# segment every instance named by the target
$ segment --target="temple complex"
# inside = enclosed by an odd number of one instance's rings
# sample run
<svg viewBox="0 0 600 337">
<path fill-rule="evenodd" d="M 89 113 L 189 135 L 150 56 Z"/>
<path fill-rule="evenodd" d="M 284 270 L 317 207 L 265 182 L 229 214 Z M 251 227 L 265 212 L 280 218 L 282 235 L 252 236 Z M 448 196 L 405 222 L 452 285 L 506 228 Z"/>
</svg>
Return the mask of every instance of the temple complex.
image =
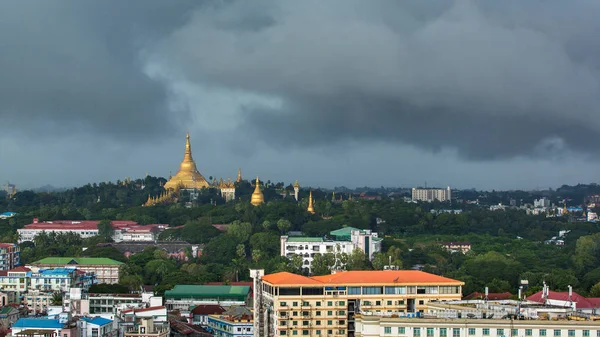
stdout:
<svg viewBox="0 0 600 337">
<path fill-rule="evenodd" d="M 184 157 L 182 162 L 181 162 L 179 171 L 173 176 L 169 180 L 164 186 L 166 190 L 189 189 L 200 189 L 209 187 L 209 183 L 207 181 L 198 171 L 192 155 L 189 132 L 186 136 L 186 141 Z"/>
</svg>

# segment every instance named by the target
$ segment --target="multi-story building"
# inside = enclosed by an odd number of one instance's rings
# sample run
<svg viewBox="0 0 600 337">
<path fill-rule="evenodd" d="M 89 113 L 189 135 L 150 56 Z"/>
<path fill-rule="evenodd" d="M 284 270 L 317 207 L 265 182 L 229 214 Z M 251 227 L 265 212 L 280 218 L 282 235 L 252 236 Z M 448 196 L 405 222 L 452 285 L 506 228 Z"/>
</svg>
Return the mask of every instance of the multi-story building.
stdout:
<svg viewBox="0 0 600 337">
<path fill-rule="evenodd" d="M 130 321 L 126 320 L 122 327 L 123 333 L 123 337 L 168 337 L 170 334 L 170 327 L 167 321 L 161 322 L 160 323 L 151 318 L 146 317 L 140 318 L 134 318 Z"/>
<path fill-rule="evenodd" d="M 502 319 L 435 319 L 384 317 L 380 315 L 356 315 L 355 320 L 356 324 L 355 337 L 376 337 L 387 336 L 416 337 L 519 337 L 525 336 L 532 337 L 591 337 L 600 336 L 600 322 L 596 321 L 556 320 L 524 320 Z"/>
<path fill-rule="evenodd" d="M 330 275 L 309 277 L 283 272 L 262 276 L 263 270 L 253 270 L 250 275 L 255 279 L 254 311 L 255 329 L 260 335 L 269 336 L 353 336 L 355 332 L 355 313 L 374 314 L 381 312 L 397 315 L 415 315 L 428 312 L 429 301 L 443 301 L 460 300 L 463 282 L 415 270 L 357 271 L 338 272 Z"/>
<path fill-rule="evenodd" d="M 335 255 L 343 253 L 348 254 L 352 253 L 356 248 L 363 250 L 368 258 L 372 260 L 376 253 L 380 252 L 382 239 L 378 237 L 378 233 L 367 230 L 358 229 L 353 227 L 346 227 L 330 232 L 331 239 L 320 237 L 305 237 L 281 236 L 280 241 L 280 255 L 290 258 L 295 255 L 303 257 L 303 268 L 310 273 L 313 259 L 316 254 L 324 254 L 331 253 Z"/>
<path fill-rule="evenodd" d="M 141 309 L 149 307 L 162 306 L 162 297 L 156 296 L 152 293 L 144 292 L 140 294 L 121 294 L 99 293 L 86 293 L 76 288 L 71 288 L 70 292 L 65 294 L 63 301 L 63 306 L 65 311 L 70 312 L 75 316 L 95 315 L 112 316 L 116 315 L 123 311 L 133 309 Z"/>
<path fill-rule="evenodd" d="M 197 325 L 205 327 L 208 325 L 208 316 L 213 315 L 220 315 L 224 313 L 225 309 L 219 305 L 198 305 L 192 309 L 189 317 L 188 322 L 194 325 Z"/>
<path fill-rule="evenodd" d="M 23 305 L 27 308 L 29 312 L 38 314 L 44 312 L 47 308 L 53 304 L 53 294 L 48 292 L 44 292 L 36 290 L 31 290 L 24 294 L 22 298 L 23 298 Z"/>
<path fill-rule="evenodd" d="M 248 304 L 251 298 L 251 292 L 249 286 L 190 285 L 176 285 L 173 289 L 165 291 L 165 303 L 168 310 L 179 310 L 183 316 L 189 316 L 191 307 L 197 305 L 215 304 L 223 307 L 238 306 L 244 306 Z"/>
<path fill-rule="evenodd" d="M 446 189 L 426 188 L 412 188 L 412 201 L 420 201 L 431 202 L 436 200 L 439 201 L 451 201 L 451 188 L 447 187 Z"/>
<path fill-rule="evenodd" d="M 109 258 L 68 257 L 49 257 L 32 263 L 27 267 L 39 269 L 63 267 L 61 268 L 75 268 L 94 275 L 98 283 L 115 284 L 119 282 L 119 271 L 123 263 Z"/>
<path fill-rule="evenodd" d="M 9 302 L 14 302 L 21 294 L 26 292 L 29 288 L 31 281 L 31 269 L 22 266 L 6 271 L 0 271 L 0 290 L 8 294 Z"/>
<path fill-rule="evenodd" d="M 58 319 L 38 318 L 20 318 L 11 326 L 12 336 L 27 337 L 41 337 L 56 336 L 79 337 L 79 330 L 77 325 L 67 319 L 62 318 Z"/>
<path fill-rule="evenodd" d="M 542 198 L 534 200 L 534 207 L 537 208 L 546 208 L 551 206 L 551 203 L 549 199 L 545 197 Z"/>
<path fill-rule="evenodd" d="M 97 220 L 68 220 L 40 221 L 35 217 L 32 223 L 25 226 L 17 231 L 19 235 L 19 243 L 27 241 L 34 241 L 35 237 L 43 232 L 50 233 L 73 233 L 78 235 L 83 238 L 88 238 L 99 234 L 98 224 L 101 222 Z M 166 229 L 169 225 L 161 224 L 156 224 L 140 225 L 134 221 L 124 220 L 112 220 L 111 224 L 114 230 L 113 239 L 115 242 L 128 241 L 153 241 L 158 238 L 158 234 Z"/>
<path fill-rule="evenodd" d="M 123 253 L 128 258 L 131 256 L 141 252 L 148 247 L 155 247 L 166 252 L 171 257 L 181 260 L 187 260 L 189 255 L 187 252 L 191 252 L 191 257 L 195 258 L 201 255 L 202 245 L 195 245 L 182 241 L 147 241 L 127 242 L 123 241 L 121 242 L 101 243 L 97 246 L 106 247 L 114 247 Z"/>
<path fill-rule="evenodd" d="M 247 337 L 254 336 L 253 312 L 244 307 L 229 307 L 223 314 L 217 315 L 209 315 L 208 318 L 207 330 L 212 333 L 216 337 L 241 337 L 245 336 Z"/>
<path fill-rule="evenodd" d="M 0 243 L 0 270 L 8 270 L 12 269 L 16 267 L 20 264 L 20 249 L 17 244 L 9 243 Z"/>
<path fill-rule="evenodd" d="M 80 337 L 118 337 L 118 331 L 113 325 L 113 320 L 101 317 L 81 317 L 78 322 L 81 334 Z"/>
<path fill-rule="evenodd" d="M 32 290 L 37 290 L 45 292 L 68 292 L 71 287 L 83 288 L 86 292 L 94 282 L 95 275 L 86 273 L 84 271 L 72 268 L 54 268 L 52 269 L 41 269 L 36 272 L 32 272 L 30 276 L 31 278 L 29 288 Z"/>
</svg>

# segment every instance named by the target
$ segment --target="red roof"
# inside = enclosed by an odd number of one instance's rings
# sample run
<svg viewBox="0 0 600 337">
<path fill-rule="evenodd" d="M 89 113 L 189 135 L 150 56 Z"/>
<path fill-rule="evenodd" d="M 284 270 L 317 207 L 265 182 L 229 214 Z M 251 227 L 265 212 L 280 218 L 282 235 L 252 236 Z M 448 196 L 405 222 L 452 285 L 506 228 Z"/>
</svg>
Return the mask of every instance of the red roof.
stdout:
<svg viewBox="0 0 600 337">
<path fill-rule="evenodd" d="M 305 285 L 316 284 L 323 285 L 327 284 L 334 285 L 357 284 L 441 284 L 463 285 L 464 283 L 460 281 L 416 270 L 378 270 L 376 271 L 350 271 L 338 272 L 334 274 L 321 276 L 307 277 L 286 272 L 277 273 L 264 276 L 262 280 L 275 285 Z"/>
<path fill-rule="evenodd" d="M 17 267 L 13 269 L 9 270 L 9 272 L 27 272 L 31 271 L 31 269 L 23 266 L 19 266 L 21 267 Z"/>
<path fill-rule="evenodd" d="M 226 311 L 225 310 L 225 309 L 219 305 L 197 305 L 191 312 L 192 315 L 204 315 L 221 314 Z"/>
<path fill-rule="evenodd" d="M 513 295 L 509 292 L 506 292 L 502 293 L 488 293 L 488 299 L 491 300 L 505 300 L 510 299 Z M 474 292 L 462 298 L 465 300 L 484 299 L 485 299 L 485 293 L 478 292 Z"/>
<path fill-rule="evenodd" d="M 131 309 L 123 310 L 122 313 L 130 313 L 143 312 L 157 310 L 164 309 L 167 307 L 163 306 L 153 306 L 155 307 L 151 307 L 139 309 Z"/>
<path fill-rule="evenodd" d="M 101 222 L 98 220 L 54 220 L 56 221 L 36 222 L 24 226 L 24 229 L 37 230 L 97 230 L 97 225 Z M 119 229 L 139 231 L 149 231 L 157 230 L 168 227 L 168 225 L 162 224 L 157 224 L 141 225 L 134 221 L 128 220 L 113 220 L 111 223 L 114 229 Z"/>
<path fill-rule="evenodd" d="M 15 246 L 15 244 L 9 243 L 0 243 L 0 248 L 10 248 Z"/>
<path fill-rule="evenodd" d="M 212 226 L 221 231 L 227 231 L 227 230 L 230 225 L 228 224 L 213 224 Z"/>
<path fill-rule="evenodd" d="M 586 298 L 575 292 L 573 292 L 570 301 L 575 302 L 578 309 L 600 308 L 600 299 L 596 298 Z M 548 299 L 552 300 L 569 302 L 569 292 L 559 292 L 549 291 L 548 295 Z M 540 303 L 544 303 L 544 299 L 542 297 L 542 291 L 540 291 L 526 298 L 529 301 Z"/>
</svg>

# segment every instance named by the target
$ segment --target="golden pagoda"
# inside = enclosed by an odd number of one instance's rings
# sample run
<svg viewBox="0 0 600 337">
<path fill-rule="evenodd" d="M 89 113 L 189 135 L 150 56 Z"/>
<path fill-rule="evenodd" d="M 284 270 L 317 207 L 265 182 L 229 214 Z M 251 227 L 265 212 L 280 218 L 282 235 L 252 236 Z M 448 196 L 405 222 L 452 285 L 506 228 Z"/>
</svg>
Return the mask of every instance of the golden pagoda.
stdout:
<svg viewBox="0 0 600 337">
<path fill-rule="evenodd" d="M 167 189 L 175 190 L 179 188 L 184 189 L 197 189 L 209 187 L 209 184 L 203 176 L 198 171 L 192 155 L 189 132 L 186 136 L 186 142 L 184 158 L 180 165 L 180 169 L 175 176 L 171 177 L 167 183 L 165 183 L 164 188 Z"/>
<path fill-rule="evenodd" d="M 313 204 L 312 189 L 311 189 L 309 193 L 309 199 L 308 204 L 307 211 L 312 214 L 315 214 L 315 212 Z"/>
<path fill-rule="evenodd" d="M 260 184 L 259 179 L 257 176 L 255 185 L 255 189 L 251 197 L 251 204 L 255 206 L 258 206 L 264 203 L 264 196 L 261 190 L 260 189 Z"/>
<path fill-rule="evenodd" d="M 243 180 L 242 177 L 241 168 L 238 168 L 238 173 L 236 181 L 237 182 L 239 183 L 240 182 Z"/>
<path fill-rule="evenodd" d="M 293 186 L 295 188 L 299 188 L 300 186 L 298 180 L 296 180 Z"/>
<path fill-rule="evenodd" d="M 564 205 L 562 214 L 567 214 L 569 213 L 567 209 L 566 202 Z"/>
</svg>

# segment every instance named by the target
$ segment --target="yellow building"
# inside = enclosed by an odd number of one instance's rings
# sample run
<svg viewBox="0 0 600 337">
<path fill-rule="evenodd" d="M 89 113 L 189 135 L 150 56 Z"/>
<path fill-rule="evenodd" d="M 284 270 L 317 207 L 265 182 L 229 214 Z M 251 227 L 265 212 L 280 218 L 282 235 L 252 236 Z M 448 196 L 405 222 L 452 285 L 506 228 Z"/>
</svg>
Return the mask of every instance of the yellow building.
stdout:
<svg viewBox="0 0 600 337">
<path fill-rule="evenodd" d="M 190 142 L 189 132 L 186 136 L 186 141 L 184 158 L 180 165 L 180 168 L 176 175 L 170 178 L 168 182 L 164 186 L 164 188 L 173 190 L 180 189 L 195 189 L 208 188 L 209 184 L 205 178 L 198 172 L 196 165 L 192 157 L 192 152 Z"/>
<path fill-rule="evenodd" d="M 255 331 L 259 331 L 265 336 L 353 336 L 355 329 L 355 314 L 370 315 L 381 313 L 400 316 L 407 316 L 428 312 L 427 302 L 461 300 L 463 282 L 419 271 L 409 270 L 387 270 L 385 271 L 348 271 L 322 276 L 307 277 L 285 272 L 276 273 L 260 277 L 261 270 L 255 278 L 255 308 L 262 308 L 255 311 Z"/>
</svg>

